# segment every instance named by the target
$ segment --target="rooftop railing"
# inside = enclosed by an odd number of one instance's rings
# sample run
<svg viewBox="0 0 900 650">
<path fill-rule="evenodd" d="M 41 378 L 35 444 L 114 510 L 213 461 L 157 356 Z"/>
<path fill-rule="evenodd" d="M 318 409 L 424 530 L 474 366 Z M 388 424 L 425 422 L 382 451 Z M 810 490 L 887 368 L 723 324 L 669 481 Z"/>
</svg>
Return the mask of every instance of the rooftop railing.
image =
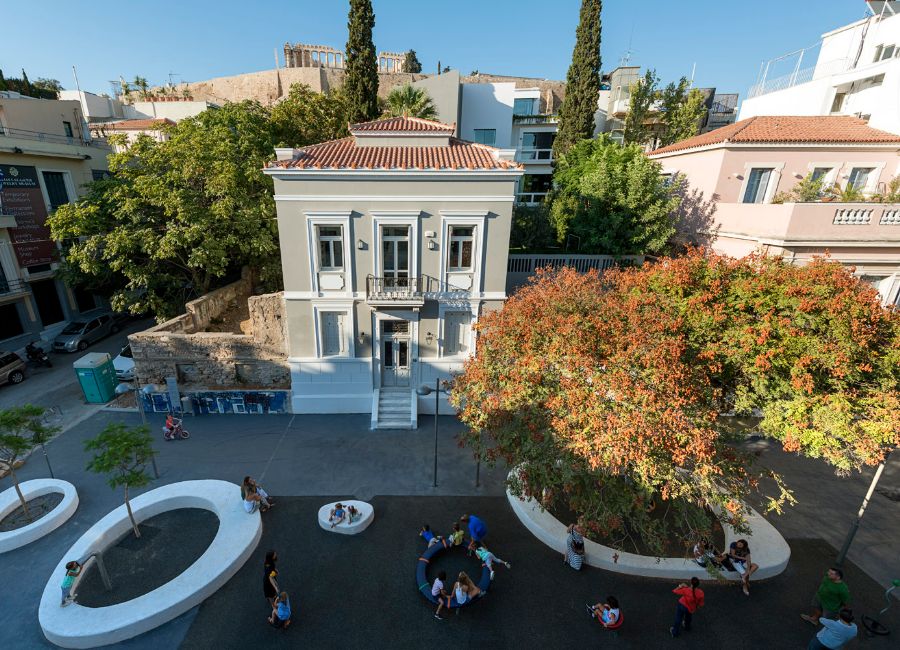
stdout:
<svg viewBox="0 0 900 650">
<path fill-rule="evenodd" d="M 0 126 L 0 137 L 6 137 L 32 140 L 36 141 L 79 146 L 92 146 L 100 144 L 100 140 L 86 139 L 76 135 L 70 136 L 52 133 L 43 132 L 12 128 Z"/>
</svg>

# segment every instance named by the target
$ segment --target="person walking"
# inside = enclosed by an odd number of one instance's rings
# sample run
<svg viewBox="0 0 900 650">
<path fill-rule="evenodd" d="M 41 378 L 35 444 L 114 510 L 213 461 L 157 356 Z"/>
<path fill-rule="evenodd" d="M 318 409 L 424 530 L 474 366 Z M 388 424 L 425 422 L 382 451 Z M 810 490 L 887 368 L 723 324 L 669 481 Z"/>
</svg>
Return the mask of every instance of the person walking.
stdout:
<svg viewBox="0 0 900 650">
<path fill-rule="evenodd" d="M 819 620 L 824 627 L 809 642 L 806 650 L 840 650 L 850 641 L 857 637 L 858 631 L 851 609 L 843 608 L 839 612 L 837 621 L 826 618 Z"/>
<path fill-rule="evenodd" d="M 272 609 L 276 609 L 276 599 L 279 594 L 279 589 L 277 580 L 278 572 L 276 567 L 277 559 L 277 554 L 273 549 L 266 553 L 264 565 L 264 583 L 263 581 L 264 596 Z"/>
<path fill-rule="evenodd" d="M 818 625 L 820 618 L 835 619 L 841 609 L 848 606 L 850 602 L 850 594 L 849 589 L 843 581 L 843 573 L 840 568 L 832 567 L 827 570 L 812 601 L 813 615 L 801 614 L 802 619 L 814 625 Z"/>
<path fill-rule="evenodd" d="M 268 617 L 268 622 L 277 628 L 286 629 L 291 623 L 292 612 L 289 597 L 286 591 L 282 591 L 276 598 L 274 602 L 274 606 L 270 617 Z"/>
<path fill-rule="evenodd" d="M 683 583 L 679 584 L 672 592 L 680 596 L 676 608 L 674 626 L 670 628 L 670 633 L 672 637 L 678 637 L 683 626 L 686 631 L 690 631 L 693 614 L 706 603 L 703 590 L 699 588 L 700 582 L 698 578 L 692 577 L 690 580 L 690 585 Z"/>
<path fill-rule="evenodd" d="M 470 540 L 468 547 L 468 552 L 470 556 L 474 551 L 479 543 L 486 537 L 487 532 L 487 528 L 485 524 L 481 519 L 474 515 L 464 514 L 460 519 L 460 523 L 467 527 L 469 532 Z"/>
</svg>

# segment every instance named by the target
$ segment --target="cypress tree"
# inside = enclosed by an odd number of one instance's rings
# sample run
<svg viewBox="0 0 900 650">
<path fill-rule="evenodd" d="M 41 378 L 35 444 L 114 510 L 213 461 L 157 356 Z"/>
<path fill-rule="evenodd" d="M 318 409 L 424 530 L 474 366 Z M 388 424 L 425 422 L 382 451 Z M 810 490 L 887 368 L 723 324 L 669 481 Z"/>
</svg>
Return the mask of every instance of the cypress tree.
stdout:
<svg viewBox="0 0 900 650">
<path fill-rule="evenodd" d="M 0 91 L 8 90 L 7 82 L 6 81 L 3 74 L 2 70 L 0 70 Z"/>
<path fill-rule="evenodd" d="M 375 21 L 371 0 L 351 0 L 348 21 L 348 39 L 346 47 L 346 70 L 344 84 L 345 95 L 348 103 L 348 116 L 351 124 L 376 119 L 379 115 L 377 94 L 378 90 L 378 75 L 375 49 L 372 38 L 372 32 Z"/>
<path fill-rule="evenodd" d="M 553 148 L 554 158 L 558 158 L 568 152 L 579 140 L 592 137 L 595 126 L 595 113 L 597 109 L 600 80 L 599 75 L 601 62 L 600 53 L 602 0 L 582 0 L 580 17 L 572 59 L 567 75 L 565 96 L 559 111 L 559 125 Z"/>
<path fill-rule="evenodd" d="M 30 96 L 32 96 L 33 92 L 31 84 L 27 76 L 27 74 L 23 67 L 22 72 L 22 82 L 23 94 Z"/>
</svg>

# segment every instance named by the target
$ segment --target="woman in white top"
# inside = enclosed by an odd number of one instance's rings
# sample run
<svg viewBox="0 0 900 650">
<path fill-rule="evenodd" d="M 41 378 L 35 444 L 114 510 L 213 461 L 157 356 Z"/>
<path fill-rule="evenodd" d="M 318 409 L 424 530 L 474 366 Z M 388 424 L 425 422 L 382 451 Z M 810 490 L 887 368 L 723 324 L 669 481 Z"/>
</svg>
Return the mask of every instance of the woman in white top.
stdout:
<svg viewBox="0 0 900 650">
<path fill-rule="evenodd" d="M 460 572 L 453 590 L 457 603 L 461 606 L 465 604 L 469 601 L 475 599 L 481 592 L 480 588 L 476 586 L 465 572 Z"/>
</svg>

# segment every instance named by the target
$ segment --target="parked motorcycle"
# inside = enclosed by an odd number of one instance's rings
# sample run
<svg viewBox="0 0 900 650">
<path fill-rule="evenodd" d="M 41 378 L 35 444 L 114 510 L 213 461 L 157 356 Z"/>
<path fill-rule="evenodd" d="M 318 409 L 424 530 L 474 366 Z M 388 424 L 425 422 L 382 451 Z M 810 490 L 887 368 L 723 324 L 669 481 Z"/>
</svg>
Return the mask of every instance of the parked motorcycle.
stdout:
<svg viewBox="0 0 900 650">
<path fill-rule="evenodd" d="M 35 346 L 33 342 L 31 342 L 26 345 L 25 350 L 28 360 L 37 366 L 41 366 L 52 367 L 52 363 L 47 353 L 39 346 Z"/>
<path fill-rule="evenodd" d="M 164 438 L 167 441 L 172 440 L 177 438 L 186 439 L 191 435 L 187 430 L 183 428 L 181 419 L 173 417 L 171 414 L 167 416 L 165 425 L 163 426 Z"/>
</svg>

